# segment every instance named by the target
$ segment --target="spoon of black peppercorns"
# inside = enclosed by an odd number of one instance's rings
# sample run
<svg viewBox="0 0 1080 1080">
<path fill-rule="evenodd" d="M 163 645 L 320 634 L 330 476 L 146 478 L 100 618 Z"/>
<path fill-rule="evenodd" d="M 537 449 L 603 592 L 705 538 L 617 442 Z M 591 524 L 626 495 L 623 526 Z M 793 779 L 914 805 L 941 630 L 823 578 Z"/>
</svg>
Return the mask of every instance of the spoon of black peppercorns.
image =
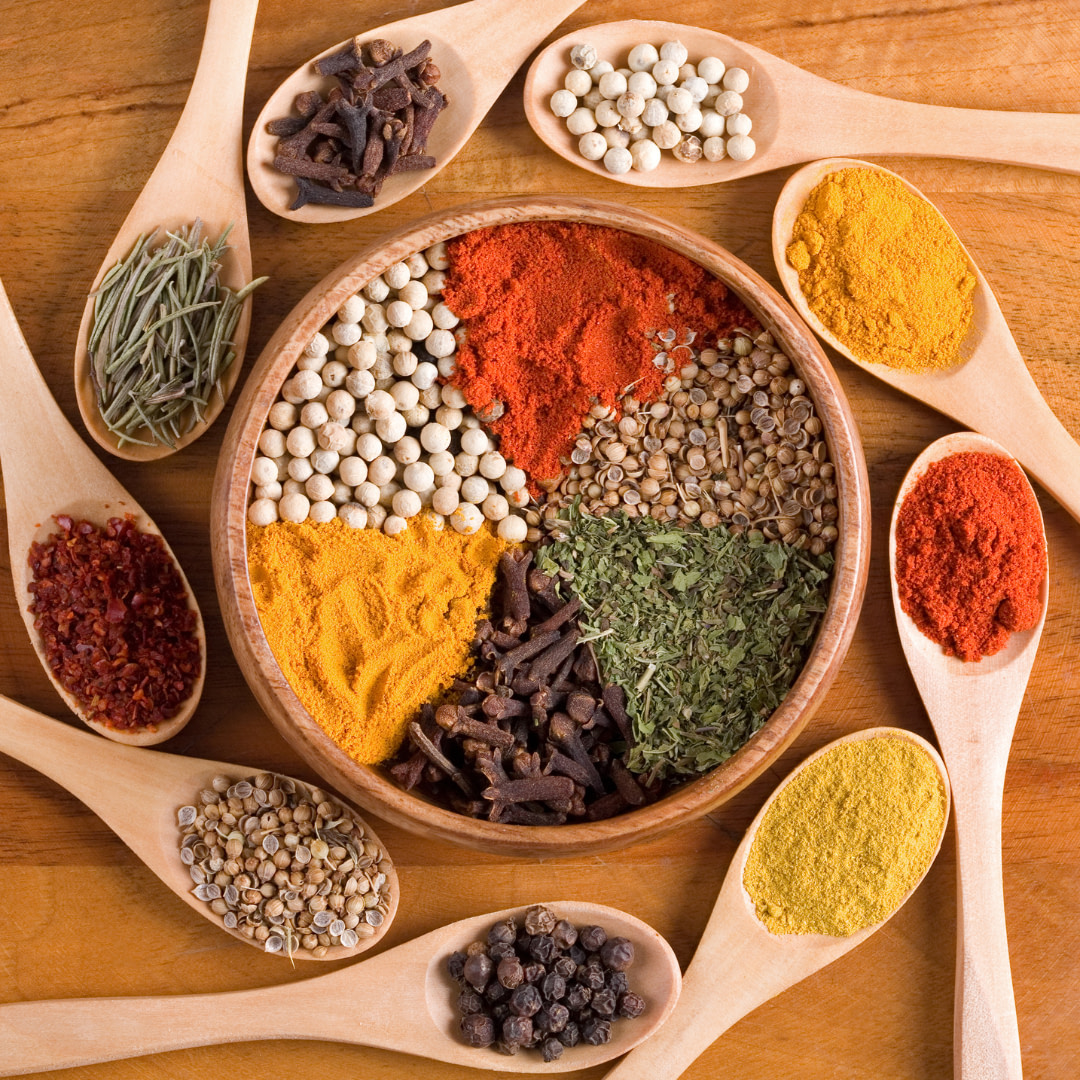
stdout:
<svg viewBox="0 0 1080 1080">
<path fill-rule="evenodd" d="M 623 1055 L 653 1034 L 673 1011 L 682 985 L 678 962 L 668 943 L 646 923 L 617 909 L 583 902 L 567 901 L 493 912 L 452 923 L 369 959 L 318 977 L 284 985 L 221 994 L 19 1002 L 0 1006 L 0 1077 L 61 1068 L 188 1047 L 244 1040 L 300 1038 L 337 1041 L 391 1049 L 467 1067 L 507 1070 L 507 1053 L 515 1053 L 513 1072 L 556 1072 L 589 1068 Z M 631 1022 L 615 1022 L 617 1017 L 637 1017 Z M 626 971 L 632 964 L 633 991 Z"/>
</svg>

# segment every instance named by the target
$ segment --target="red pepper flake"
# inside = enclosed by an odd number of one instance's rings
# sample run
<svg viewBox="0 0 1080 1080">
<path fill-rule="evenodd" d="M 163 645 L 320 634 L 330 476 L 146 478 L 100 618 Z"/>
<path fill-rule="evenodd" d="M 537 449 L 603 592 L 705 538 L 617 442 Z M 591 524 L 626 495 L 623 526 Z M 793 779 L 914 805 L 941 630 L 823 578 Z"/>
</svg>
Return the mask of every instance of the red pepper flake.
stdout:
<svg viewBox="0 0 1080 1080">
<path fill-rule="evenodd" d="M 49 667 L 57 681 L 78 701 L 88 719 L 118 730 L 155 730 L 158 724 L 173 717 L 189 697 L 201 670 L 201 651 L 197 634 L 197 612 L 190 607 L 181 575 L 159 535 L 138 531 L 131 517 L 110 519 L 105 528 L 61 514 L 55 518 L 60 530 L 43 543 L 33 543 L 28 560 L 35 580 L 28 587 L 34 599 L 28 609 L 34 615 Z"/>
</svg>

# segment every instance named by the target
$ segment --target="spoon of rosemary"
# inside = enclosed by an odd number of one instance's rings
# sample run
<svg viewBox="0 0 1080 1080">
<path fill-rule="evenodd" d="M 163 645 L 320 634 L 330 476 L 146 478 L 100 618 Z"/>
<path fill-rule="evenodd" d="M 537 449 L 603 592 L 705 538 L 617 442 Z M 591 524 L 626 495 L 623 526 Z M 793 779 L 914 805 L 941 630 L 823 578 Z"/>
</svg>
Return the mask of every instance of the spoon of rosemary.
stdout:
<svg viewBox="0 0 1080 1080">
<path fill-rule="evenodd" d="M 41 664 L 66 705 L 92 729 L 114 741 L 144 746 L 161 742 L 177 734 L 192 716 L 201 696 L 206 666 L 205 634 L 197 602 L 177 559 L 163 536 L 162 541 L 182 581 L 189 608 L 197 613 L 195 632 L 199 642 L 200 670 L 189 696 L 174 716 L 157 724 L 155 729 L 118 730 L 89 718 L 80 702 L 60 684 L 49 666 L 42 638 L 28 609 L 33 574 L 28 559 L 32 543 L 45 542 L 56 530 L 55 516 L 61 515 L 103 526 L 109 518 L 131 516 L 139 532 L 162 535 L 150 517 L 79 437 L 55 402 L 31 354 L 0 282 L 0 373 L 5 389 L 6 418 L 0 426 L 0 463 L 2 467 L 10 560 L 18 608 Z M 48 447 L 42 445 L 42 433 L 47 433 Z"/>
<path fill-rule="evenodd" d="M 211 0 L 201 55 L 187 102 L 176 128 L 159 161 L 113 241 L 96 276 L 81 321 L 75 351 L 75 394 L 88 432 L 106 451 L 128 460 L 154 460 L 175 452 L 201 436 L 219 415 L 239 376 L 249 331 L 251 261 L 242 165 L 242 112 L 247 65 L 258 0 Z M 117 276 L 120 260 L 129 263 L 131 291 L 108 299 L 119 305 L 137 301 L 146 308 L 137 321 L 150 333 L 127 333 L 114 342 L 107 332 L 105 345 L 113 344 L 112 354 L 98 357 L 99 377 L 106 366 L 120 364 L 125 348 L 139 353 L 122 385 L 108 388 L 125 402 L 124 407 L 172 414 L 178 424 L 119 426 L 103 417 L 90 347 L 96 314 L 105 320 L 98 294 Z M 208 242 L 219 250 L 211 261 L 220 262 L 219 283 L 230 291 L 196 288 L 202 268 L 194 259 L 192 291 L 142 290 L 152 247 L 169 243 L 200 221 Z M 197 378 L 188 379 L 181 398 L 175 369 L 182 338 L 184 347 L 194 351 Z M 209 318 L 205 307 L 216 290 L 222 307 Z M 145 380 L 160 379 L 160 393 L 145 393 Z M 175 409 L 177 400 L 187 405 L 181 414 Z M 153 352 L 142 348 L 153 337 Z M 219 243 L 227 233 L 227 248 Z"/>
</svg>

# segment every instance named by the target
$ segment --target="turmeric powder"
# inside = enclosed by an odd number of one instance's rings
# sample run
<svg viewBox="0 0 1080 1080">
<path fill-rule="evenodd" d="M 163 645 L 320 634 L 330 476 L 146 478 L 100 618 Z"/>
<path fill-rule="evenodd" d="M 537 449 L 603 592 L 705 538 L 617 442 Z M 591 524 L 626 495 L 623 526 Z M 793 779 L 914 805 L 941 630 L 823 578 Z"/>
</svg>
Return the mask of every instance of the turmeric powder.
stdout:
<svg viewBox="0 0 1080 1080">
<path fill-rule="evenodd" d="M 419 707 L 446 689 L 467 669 L 477 621 L 485 612 L 494 586 L 497 561 L 507 546 L 486 527 L 469 536 L 437 528 L 419 517 L 394 538 L 377 530 L 351 529 L 338 519 L 324 523 L 276 523 L 248 528 L 249 577 L 264 632 L 281 670 L 304 707 L 334 741 L 359 764 L 375 764 L 395 753 Z"/>
<path fill-rule="evenodd" d="M 972 324 L 975 276 L 963 248 L 939 212 L 892 175 L 865 168 L 849 168 L 828 175 L 813 189 L 796 221 L 786 258 L 799 274 L 800 287 L 809 306 L 826 328 L 860 360 L 881 363 L 900 370 L 919 371 L 948 368 L 962 361 L 960 347 Z"/>
</svg>

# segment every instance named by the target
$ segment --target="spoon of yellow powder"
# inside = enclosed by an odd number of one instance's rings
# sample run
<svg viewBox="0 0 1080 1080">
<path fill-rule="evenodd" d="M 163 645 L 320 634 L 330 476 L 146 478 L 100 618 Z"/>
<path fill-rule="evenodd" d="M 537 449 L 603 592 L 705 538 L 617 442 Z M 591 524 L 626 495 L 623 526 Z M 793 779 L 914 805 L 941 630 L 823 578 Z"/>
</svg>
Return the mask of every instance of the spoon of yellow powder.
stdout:
<svg viewBox="0 0 1080 1080">
<path fill-rule="evenodd" d="M 918 189 L 895 173 L 862 160 L 830 158 L 808 164 L 789 178 L 778 199 L 773 218 L 772 243 L 777 272 L 794 308 L 824 342 L 876 377 L 1002 444 L 1080 521 L 1080 447 L 1047 405 L 1027 368 L 989 284 L 941 213 Z"/>
<path fill-rule="evenodd" d="M 921 882 L 939 850 L 950 808 L 949 784 L 942 759 L 924 739 L 898 728 L 874 728 L 839 739 L 810 756 L 775 791 L 754 820 L 735 853 L 706 929 L 684 978 L 680 1003 L 659 1033 L 625 1057 L 605 1080 L 674 1080 L 722 1033 L 752 1010 L 859 945 L 891 918 Z"/>
</svg>

